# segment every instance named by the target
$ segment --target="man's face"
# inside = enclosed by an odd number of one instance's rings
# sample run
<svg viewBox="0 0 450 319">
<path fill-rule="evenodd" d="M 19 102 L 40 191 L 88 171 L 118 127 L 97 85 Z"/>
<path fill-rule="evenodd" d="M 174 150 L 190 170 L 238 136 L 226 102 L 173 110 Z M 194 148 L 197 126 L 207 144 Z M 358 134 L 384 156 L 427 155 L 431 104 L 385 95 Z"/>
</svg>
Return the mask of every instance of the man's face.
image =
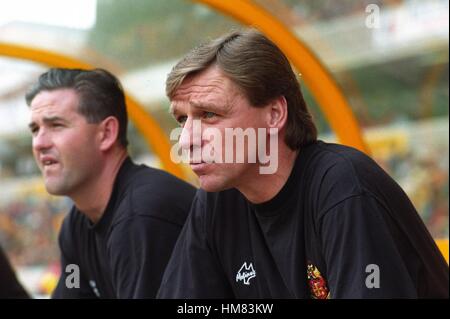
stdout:
<svg viewBox="0 0 450 319">
<path fill-rule="evenodd" d="M 239 163 L 234 159 L 231 163 L 225 160 L 225 154 L 231 152 L 225 142 L 225 129 L 241 128 L 245 130 L 253 127 L 257 133 L 257 128 L 265 128 L 266 109 L 251 106 L 247 99 L 233 82 L 223 74 L 217 66 L 213 66 L 200 73 L 185 79 L 172 98 L 171 111 L 175 118 L 183 127 L 179 142 L 180 146 L 191 151 L 191 169 L 199 176 L 200 187 L 207 191 L 218 191 L 234 187 L 239 188 L 247 183 L 251 183 L 258 171 L 259 165 L 248 160 L 248 150 L 256 150 L 256 145 L 250 145 L 245 138 L 244 150 L 236 144 L 233 149 L 235 155 L 243 152 L 245 158 L 244 163 Z M 195 152 L 195 147 L 200 147 L 202 152 L 211 148 L 213 153 L 218 150 L 213 145 L 214 136 L 193 134 L 195 127 L 195 120 L 201 121 L 201 133 L 211 129 L 221 132 L 222 151 L 222 163 L 204 161 L 204 157 L 198 164 L 192 157 Z"/>
<path fill-rule="evenodd" d="M 75 91 L 71 89 L 58 89 L 50 91 L 41 91 L 33 100 L 30 107 L 31 113 L 31 120 L 29 126 L 32 133 L 32 146 L 35 159 L 43 175 L 46 188 L 49 193 L 56 195 L 64 195 L 71 196 L 84 187 L 91 181 L 95 179 L 95 173 L 98 166 L 100 153 L 97 146 L 97 124 L 88 124 L 86 118 L 77 112 L 79 99 Z"/>
</svg>

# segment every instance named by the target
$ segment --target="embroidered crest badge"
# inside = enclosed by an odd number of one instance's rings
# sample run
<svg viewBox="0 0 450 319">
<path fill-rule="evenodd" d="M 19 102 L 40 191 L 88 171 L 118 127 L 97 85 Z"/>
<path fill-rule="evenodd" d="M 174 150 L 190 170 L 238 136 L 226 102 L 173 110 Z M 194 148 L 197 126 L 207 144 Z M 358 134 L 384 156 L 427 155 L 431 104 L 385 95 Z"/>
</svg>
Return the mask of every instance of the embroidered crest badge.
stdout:
<svg viewBox="0 0 450 319">
<path fill-rule="evenodd" d="M 308 285 L 310 289 L 311 297 L 314 299 L 330 299 L 330 293 L 326 281 L 321 274 L 317 267 L 310 262 L 308 262 L 307 267 L 307 273 Z"/>
</svg>

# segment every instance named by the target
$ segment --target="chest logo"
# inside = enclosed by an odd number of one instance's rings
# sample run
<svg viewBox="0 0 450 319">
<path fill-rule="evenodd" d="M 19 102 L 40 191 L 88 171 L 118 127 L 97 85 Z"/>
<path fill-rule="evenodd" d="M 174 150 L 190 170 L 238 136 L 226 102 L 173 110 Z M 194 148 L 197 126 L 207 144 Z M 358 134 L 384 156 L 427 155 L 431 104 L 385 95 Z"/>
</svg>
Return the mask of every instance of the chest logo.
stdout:
<svg viewBox="0 0 450 319">
<path fill-rule="evenodd" d="M 252 263 L 249 263 L 247 266 L 247 262 L 244 262 L 244 263 L 239 270 L 236 275 L 236 282 L 240 282 L 241 281 L 246 285 L 250 285 L 250 279 L 256 277 L 256 271 L 255 271 Z"/>
<path fill-rule="evenodd" d="M 317 267 L 310 262 L 308 262 L 307 269 L 307 273 L 308 285 L 310 289 L 312 299 L 329 299 L 330 295 L 326 280 L 324 278 L 321 274 Z"/>
</svg>

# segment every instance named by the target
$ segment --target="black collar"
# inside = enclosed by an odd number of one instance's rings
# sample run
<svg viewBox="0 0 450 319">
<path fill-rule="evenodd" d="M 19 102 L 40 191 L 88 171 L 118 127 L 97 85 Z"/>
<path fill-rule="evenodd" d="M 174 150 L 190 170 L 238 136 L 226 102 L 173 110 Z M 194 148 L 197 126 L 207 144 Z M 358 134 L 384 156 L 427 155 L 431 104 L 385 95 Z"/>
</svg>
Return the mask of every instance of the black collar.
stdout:
<svg viewBox="0 0 450 319">
<path fill-rule="evenodd" d="M 128 179 L 130 178 L 130 173 L 136 165 L 132 161 L 129 156 L 123 161 L 123 162 L 117 174 L 114 182 L 112 191 L 105 210 L 102 216 L 98 222 L 94 224 L 88 218 L 88 227 L 96 232 L 100 232 L 106 228 L 110 223 L 113 217 L 117 202 L 121 199 L 121 194 L 124 193 L 128 183 Z"/>
<path fill-rule="evenodd" d="M 258 204 L 251 204 L 257 213 L 263 216 L 268 216 L 275 215 L 282 211 L 285 206 L 292 201 L 296 199 L 297 190 L 300 183 L 302 168 L 305 168 L 311 152 L 312 146 L 318 143 L 314 142 L 305 146 L 300 149 L 295 161 L 291 172 L 286 182 L 278 193 L 271 199 L 265 202 Z"/>
</svg>

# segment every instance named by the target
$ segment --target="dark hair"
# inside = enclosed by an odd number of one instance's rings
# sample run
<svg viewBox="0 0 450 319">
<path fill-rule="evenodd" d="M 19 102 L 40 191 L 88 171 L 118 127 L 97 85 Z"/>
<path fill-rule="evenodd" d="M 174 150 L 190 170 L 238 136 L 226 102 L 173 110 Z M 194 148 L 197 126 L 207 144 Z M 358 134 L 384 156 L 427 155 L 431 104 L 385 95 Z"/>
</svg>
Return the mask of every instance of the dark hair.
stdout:
<svg viewBox="0 0 450 319">
<path fill-rule="evenodd" d="M 293 150 L 317 140 L 317 130 L 305 102 L 297 79 L 288 60 L 279 48 L 265 36 L 256 30 L 235 31 L 195 48 L 176 64 L 169 74 L 166 81 L 166 94 L 171 100 L 180 85 L 187 76 L 201 72 L 214 64 L 218 66 L 230 80 L 236 84 L 254 107 L 261 107 L 278 97 L 283 96 L 287 99 L 288 115 L 286 130 L 285 143 Z"/>
<path fill-rule="evenodd" d="M 78 112 L 86 118 L 89 123 L 97 123 L 109 116 L 115 116 L 119 123 L 119 130 L 118 139 L 121 145 L 125 147 L 128 145 L 127 134 L 127 129 L 128 119 L 124 94 L 123 89 L 118 79 L 108 71 L 101 69 L 88 70 L 60 68 L 53 68 L 40 76 L 38 80 L 25 95 L 26 101 L 29 106 L 36 95 L 43 91 L 49 91 L 66 88 L 73 89 L 77 92 L 79 99 Z"/>
</svg>

